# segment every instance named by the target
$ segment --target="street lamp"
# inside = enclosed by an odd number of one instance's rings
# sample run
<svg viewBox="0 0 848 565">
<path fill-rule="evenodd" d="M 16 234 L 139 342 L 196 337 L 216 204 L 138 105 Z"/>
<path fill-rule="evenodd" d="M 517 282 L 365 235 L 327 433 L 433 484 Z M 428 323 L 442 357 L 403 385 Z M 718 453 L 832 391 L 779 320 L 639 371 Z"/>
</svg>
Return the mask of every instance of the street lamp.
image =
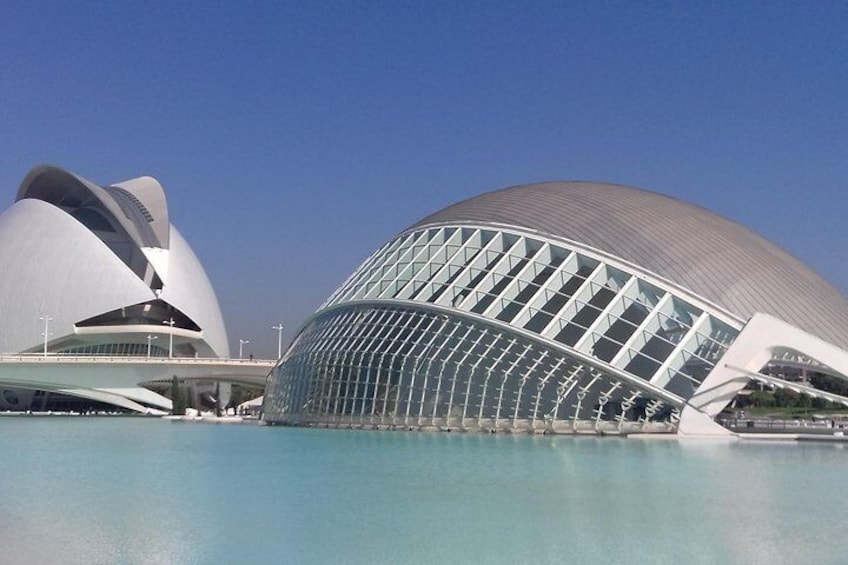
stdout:
<svg viewBox="0 0 848 565">
<path fill-rule="evenodd" d="M 54 319 L 48 315 L 43 316 L 38 319 L 44 321 L 44 330 L 42 335 L 44 336 L 43 353 L 44 357 L 46 358 L 48 354 L 49 328 L 49 322 Z"/>
<path fill-rule="evenodd" d="M 162 323 L 170 326 L 169 337 L 169 358 L 173 358 L 173 328 L 175 324 L 173 317 L 170 317 L 169 320 L 163 321 Z"/>
<path fill-rule="evenodd" d="M 245 344 L 249 344 L 251 342 L 248 340 L 239 339 L 239 359 L 243 359 L 243 347 Z"/>
<path fill-rule="evenodd" d="M 272 326 L 272 329 L 277 330 L 278 334 L 278 355 L 277 359 L 280 359 L 282 356 L 282 338 L 284 327 L 282 323 L 277 324 L 279 325 Z"/>
<path fill-rule="evenodd" d="M 147 337 L 147 358 L 151 358 L 151 344 L 152 340 L 158 339 L 158 336 L 150 334 L 148 334 Z"/>
</svg>

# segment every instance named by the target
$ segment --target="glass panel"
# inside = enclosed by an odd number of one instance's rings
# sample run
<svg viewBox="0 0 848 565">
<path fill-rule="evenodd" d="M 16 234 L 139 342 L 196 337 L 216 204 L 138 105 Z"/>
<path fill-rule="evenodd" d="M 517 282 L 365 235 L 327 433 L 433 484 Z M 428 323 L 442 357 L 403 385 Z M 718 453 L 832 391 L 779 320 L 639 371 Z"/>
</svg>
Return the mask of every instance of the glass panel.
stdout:
<svg viewBox="0 0 848 565">
<path fill-rule="evenodd" d="M 542 311 L 537 311 L 525 325 L 524 328 L 532 332 L 541 333 L 553 319 L 553 315 Z"/>
<path fill-rule="evenodd" d="M 607 362 L 611 360 L 620 349 L 622 345 L 597 334 L 593 334 L 593 339 L 596 340 L 591 350 L 591 354 L 597 358 Z"/>
<path fill-rule="evenodd" d="M 586 328 L 578 325 L 572 322 L 568 322 L 553 339 L 570 346 L 573 346 L 585 332 Z"/>
<path fill-rule="evenodd" d="M 625 371 L 640 377 L 646 380 L 650 379 L 660 366 L 660 363 L 643 355 L 636 354 L 625 367 Z"/>
<path fill-rule="evenodd" d="M 646 332 L 646 343 L 641 349 L 641 353 L 653 359 L 660 361 L 664 361 L 673 350 L 675 345 L 657 336 Z"/>
</svg>

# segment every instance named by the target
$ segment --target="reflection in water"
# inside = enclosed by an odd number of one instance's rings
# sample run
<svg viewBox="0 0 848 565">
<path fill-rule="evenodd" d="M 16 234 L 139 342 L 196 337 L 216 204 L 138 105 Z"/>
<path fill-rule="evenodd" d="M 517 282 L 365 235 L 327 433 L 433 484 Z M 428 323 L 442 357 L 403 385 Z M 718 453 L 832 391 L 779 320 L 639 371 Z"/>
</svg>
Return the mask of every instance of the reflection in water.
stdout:
<svg viewBox="0 0 848 565">
<path fill-rule="evenodd" d="M 841 526 L 848 522 L 848 512 L 835 496 L 848 453 L 841 446 L 612 439 L 322 430 L 178 424 L 146 419 L 0 418 L 0 485 L 0 562 L 16 563 L 43 562 L 194 563 L 260 561 L 303 563 L 434 563 L 691 562 L 696 563 L 841 562 Z"/>
</svg>

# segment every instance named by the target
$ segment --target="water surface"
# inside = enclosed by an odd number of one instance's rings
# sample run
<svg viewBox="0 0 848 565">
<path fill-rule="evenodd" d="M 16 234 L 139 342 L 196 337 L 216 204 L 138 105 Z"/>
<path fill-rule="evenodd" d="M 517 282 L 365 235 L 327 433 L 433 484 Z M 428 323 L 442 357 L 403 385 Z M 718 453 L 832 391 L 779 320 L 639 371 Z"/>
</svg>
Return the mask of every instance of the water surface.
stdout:
<svg viewBox="0 0 848 565">
<path fill-rule="evenodd" d="M 0 563 L 234 563 L 238 562 L 311 563 L 846 563 L 843 538 L 848 516 L 842 493 L 848 454 L 842 445 L 652 441 L 588 438 L 323 430 L 177 423 L 141 418 L 0 418 Z"/>
</svg>

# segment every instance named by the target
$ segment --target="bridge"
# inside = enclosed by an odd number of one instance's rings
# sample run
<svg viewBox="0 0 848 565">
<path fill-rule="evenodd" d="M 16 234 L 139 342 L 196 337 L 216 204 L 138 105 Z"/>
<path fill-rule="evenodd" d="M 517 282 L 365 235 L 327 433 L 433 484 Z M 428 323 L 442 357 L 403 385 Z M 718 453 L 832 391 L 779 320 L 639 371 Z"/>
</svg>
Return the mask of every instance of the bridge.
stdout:
<svg viewBox="0 0 848 565">
<path fill-rule="evenodd" d="M 156 413 L 171 410 L 171 400 L 145 387 L 158 383 L 160 387 L 175 377 L 182 381 L 194 382 L 198 384 L 221 382 L 264 386 L 267 377 L 277 360 L 204 358 L 99 356 L 56 354 L 0 354 L 0 386 L 49 391 L 98 401 L 143 413 Z"/>
<path fill-rule="evenodd" d="M 759 383 L 779 389 L 784 389 L 813 398 L 820 398 L 830 402 L 848 407 L 848 398 L 837 394 L 824 391 L 815 388 L 804 383 L 788 381 L 781 378 L 750 371 L 740 367 L 728 366 L 730 368 L 743 374 L 752 380 Z"/>
</svg>

